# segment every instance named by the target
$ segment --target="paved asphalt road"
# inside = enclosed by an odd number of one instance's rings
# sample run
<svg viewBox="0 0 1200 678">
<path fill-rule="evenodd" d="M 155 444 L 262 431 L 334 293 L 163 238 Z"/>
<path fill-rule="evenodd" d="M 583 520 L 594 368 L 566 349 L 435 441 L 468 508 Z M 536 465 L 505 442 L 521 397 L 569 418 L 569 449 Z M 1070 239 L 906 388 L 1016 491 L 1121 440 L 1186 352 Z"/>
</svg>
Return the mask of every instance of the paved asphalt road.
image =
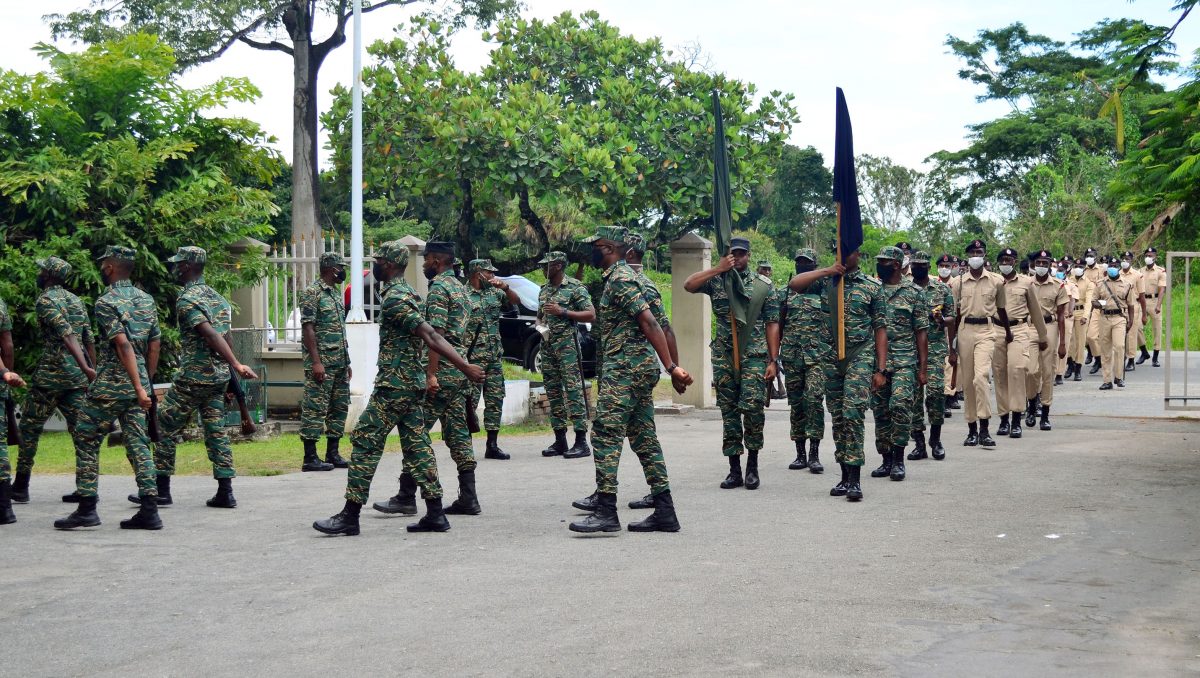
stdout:
<svg viewBox="0 0 1200 678">
<path fill-rule="evenodd" d="M 214 481 L 193 477 L 176 479 L 176 506 L 163 510 L 164 532 L 121 532 L 116 523 L 134 511 L 122 498 L 134 486 L 128 477 L 102 478 L 101 528 L 71 533 L 53 531 L 51 521 L 67 512 L 57 495 L 72 489 L 69 476 L 35 476 L 33 503 L 17 506 L 19 523 L 0 528 L 0 625 L 7 650 L 0 672 L 4 676 L 489 675 L 723 675 L 1078 676 L 1188 675 L 1200 672 L 1200 547 L 1200 422 L 1161 418 L 1161 375 L 1139 368 L 1124 393 L 1098 393 L 1098 377 L 1061 389 L 1053 432 L 1033 431 L 990 452 L 960 447 L 965 426 L 959 413 L 947 424 L 948 459 L 911 462 L 906 482 L 865 479 L 866 501 L 854 505 L 827 495 L 836 477 L 785 470 L 792 456 L 782 402 L 769 409 L 763 487 L 757 491 L 717 489 L 727 465 L 719 453 L 720 417 L 713 410 L 659 419 L 683 532 L 582 538 L 567 531 L 571 500 L 591 492 L 591 461 L 540 458 L 541 437 L 507 439 L 512 462 L 483 462 L 478 475 L 484 515 L 454 518 L 450 533 L 411 537 L 402 528 L 408 520 L 365 511 L 360 538 L 327 538 L 308 526 L 340 509 L 344 472 L 238 479 L 236 511 L 205 509 Z M 645 492 L 636 460 L 629 454 L 620 474 L 622 503 Z M 394 493 L 399 455 L 384 457 L 372 499 Z M 621 510 L 623 523 L 645 513 Z M 450 469 L 448 454 L 439 446 L 439 462 Z"/>
</svg>

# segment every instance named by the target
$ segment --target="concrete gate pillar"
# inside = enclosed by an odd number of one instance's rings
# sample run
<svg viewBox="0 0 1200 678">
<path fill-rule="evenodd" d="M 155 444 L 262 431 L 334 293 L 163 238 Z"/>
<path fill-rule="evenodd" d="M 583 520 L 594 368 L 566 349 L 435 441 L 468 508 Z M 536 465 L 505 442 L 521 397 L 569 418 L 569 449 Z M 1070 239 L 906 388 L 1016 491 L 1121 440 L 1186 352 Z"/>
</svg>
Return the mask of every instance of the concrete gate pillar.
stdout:
<svg viewBox="0 0 1200 678">
<path fill-rule="evenodd" d="M 711 338 L 711 303 L 708 295 L 688 293 L 684 288 L 684 282 L 692 274 L 711 267 L 712 242 L 694 233 L 688 233 L 670 244 L 672 268 L 672 324 L 676 337 L 681 365 L 694 377 L 694 384 L 682 395 L 673 393 L 674 402 L 699 407 L 711 407 L 715 404 L 712 389 L 712 365 L 709 345 Z"/>
<path fill-rule="evenodd" d="M 406 281 L 416 292 L 421 299 L 425 299 L 428 294 L 428 282 L 423 275 L 422 259 L 425 249 L 426 241 L 411 235 L 399 239 L 409 250 L 409 262 L 404 275 Z"/>
<path fill-rule="evenodd" d="M 228 298 L 235 308 L 232 315 L 232 327 L 237 328 L 265 328 L 267 323 L 265 278 L 251 286 L 234 290 Z M 270 246 L 251 238 L 244 238 L 228 246 L 230 253 L 235 256 L 239 256 L 249 251 L 257 250 L 265 254 L 270 251 Z"/>
</svg>

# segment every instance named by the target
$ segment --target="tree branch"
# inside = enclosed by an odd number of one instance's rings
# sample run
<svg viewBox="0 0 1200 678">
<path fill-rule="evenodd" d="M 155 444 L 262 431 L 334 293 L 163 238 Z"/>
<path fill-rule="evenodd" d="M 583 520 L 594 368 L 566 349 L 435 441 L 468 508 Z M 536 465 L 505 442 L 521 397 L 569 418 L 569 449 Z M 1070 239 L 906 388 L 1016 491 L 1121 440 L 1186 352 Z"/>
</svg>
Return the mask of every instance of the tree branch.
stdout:
<svg viewBox="0 0 1200 678">
<path fill-rule="evenodd" d="M 280 51 L 290 55 L 294 55 L 294 49 L 278 41 L 274 40 L 270 42 L 261 42 L 245 37 L 240 37 L 239 41 L 255 49 Z"/>
<path fill-rule="evenodd" d="M 183 65 L 192 66 L 212 61 L 221 56 L 235 43 L 241 41 L 254 46 L 251 41 L 246 40 L 246 36 L 259 28 L 269 21 L 281 16 L 292 4 L 290 0 L 285 0 L 277 4 L 243 28 L 235 32 L 213 52 L 199 57 Z M 266 49 L 277 49 L 273 46 Z"/>
</svg>

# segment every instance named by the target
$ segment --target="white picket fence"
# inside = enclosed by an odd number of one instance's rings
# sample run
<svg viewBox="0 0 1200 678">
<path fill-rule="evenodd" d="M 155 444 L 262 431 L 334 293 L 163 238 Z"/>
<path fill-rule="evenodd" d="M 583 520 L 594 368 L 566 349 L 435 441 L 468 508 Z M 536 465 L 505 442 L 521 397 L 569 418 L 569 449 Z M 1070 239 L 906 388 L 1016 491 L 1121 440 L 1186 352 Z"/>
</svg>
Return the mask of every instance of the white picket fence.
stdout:
<svg viewBox="0 0 1200 678">
<path fill-rule="evenodd" d="M 329 237 L 302 239 L 272 249 L 268 255 L 271 269 L 262 288 L 268 326 L 266 343 L 276 345 L 299 344 L 301 340 L 299 301 L 304 290 L 319 277 L 319 258 L 323 252 L 336 252 L 348 261 L 348 244 L 345 238 Z M 369 321 L 374 323 L 379 307 L 377 287 L 370 270 L 373 259 L 373 247 L 370 254 L 364 254 L 364 270 L 357 273 L 364 276 L 365 311 Z M 348 270 L 344 287 L 349 288 L 349 276 L 355 272 Z"/>
</svg>

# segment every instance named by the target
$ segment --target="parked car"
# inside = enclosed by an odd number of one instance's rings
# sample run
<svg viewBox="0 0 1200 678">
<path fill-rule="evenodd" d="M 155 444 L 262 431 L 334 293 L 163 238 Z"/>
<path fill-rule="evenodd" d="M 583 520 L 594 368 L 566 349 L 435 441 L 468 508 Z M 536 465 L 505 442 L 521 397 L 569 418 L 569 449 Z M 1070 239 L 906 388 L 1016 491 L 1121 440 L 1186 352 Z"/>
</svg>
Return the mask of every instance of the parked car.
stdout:
<svg viewBox="0 0 1200 678">
<path fill-rule="evenodd" d="M 517 294 L 519 298 L 518 308 L 505 311 L 500 317 L 500 329 L 503 357 L 531 371 L 541 373 L 541 335 L 535 328 L 537 315 L 540 286 L 520 275 L 501 277 Z M 596 342 L 590 333 L 591 323 L 575 323 L 581 351 L 584 378 L 595 377 Z"/>
</svg>

